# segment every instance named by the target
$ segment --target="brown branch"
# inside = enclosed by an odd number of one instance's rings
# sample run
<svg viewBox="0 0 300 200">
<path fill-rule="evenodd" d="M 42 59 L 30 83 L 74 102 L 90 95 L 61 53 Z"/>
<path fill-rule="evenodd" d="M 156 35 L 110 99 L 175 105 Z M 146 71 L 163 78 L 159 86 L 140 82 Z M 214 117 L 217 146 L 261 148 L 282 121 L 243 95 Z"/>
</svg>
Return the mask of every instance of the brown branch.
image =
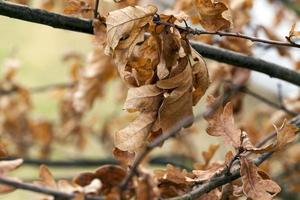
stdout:
<svg viewBox="0 0 300 200">
<path fill-rule="evenodd" d="M 299 73 L 276 64 L 265 61 L 261 59 L 256 58 L 220 48 L 213 47 L 213 46 L 197 42 L 192 42 L 191 44 L 195 50 L 203 56 L 217 61 L 229 64 L 240 67 L 249 69 L 263 73 L 268 75 L 294 84 L 300 86 L 300 75 Z M 32 22 L 46 25 L 62 29 L 75 31 L 85 33 L 93 34 L 92 20 L 86 20 L 54 13 L 48 12 L 44 10 L 36 9 L 10 3 L 0 2 L 0 15 L 6 16 Z"/>
<path fill-rule="evenodd" d="M 205 194 L 211 191 L 216 188 L 231 182 L 241 177 L 240 172 L 240 168 L 236 169 L 228 175 L 228 172 L 227 174 L 225 169 L 221 175 L 216 176 L 207 182 L 202 184 L 200 186 L 188 193 L 177 197 L 165 199 L 163 200 L 187 200 L 196 199 Z M 266 160 L 272 156 L 273 152 L 268 152 L 261 155 L 252 161 L 258 166 Z M 257 145 L 258 147 L 263 145 L 264 144 L 268 141 L 276 136 L 276 133 L 271 133 L 267 138 L 269 139 L 264 139 Z M 298 127 L 300 127 L 300 115 L 298 115 L 298 116 L 289 121 L 289 123 L 293 124 Z"/>
<path fill-rule="evenodd" d="M 165 141 L 175 136 L 180 132 L 181 128 L 185 126 L 185 124 L 189 124 L 192 119 L 186 118 L 180 121 L 168 130 L 167 132 L 156 138 L 150 143 L 146 145 L 146 146 L 137 156 L 128 174 L 124 179 L 120 186 L 121 190 L 125 190 L 127 186 L 133 177 L 137 172 L 138 167 L 140 164 L 144 159 L 154 148 L 159 146 L 160 145 Z M 231 96 L 235 94 L 238 90 L 240 86 L 235 86 L 237 87 L 232 87 L 230 91 L 218 97 L 213 104 L 209 106 L 207 110 L 195 117 L 194 121 L 196 121 L 213 114 L 223 103 L 228 101 Z"/>
<path fill-rule="evenodd" d="M 99 1 L 101 0 L 96 0 L 94 12 L 94 18 L 96 18 L 101 15 L 100 14 L 98 11 L 99 5 Z"/>
<path fill-rule="evenodd" d="M 253 42 L 257 42 L 271 45 L 280 46 L 291 47 L 296 48 L 300 48 L 300 45 L 297 44 L 290 41 L 286 42 L 274 40 L 264 39 L 259 38 L 242 34 L 242 33 L 229 32 L 217 31 L 211 31 L 201 30 L 196 28 L 186 27 L 181 26 L 167 22 L 162 21 L 158 20 L 154 20 L 155 23 L 159 25 L 164 25 L 173 27 L 181 31 L 185 32 L 189 34 L 198 35 L 217 35 L 221 37 L 231 37 L 240 38 L 252 41 Z"/>
<path fill-rule="evenodd" d="M 28 88 L 28 91 L 31 93 L 38 93 L 45 92 L 57 89 L 63 89 L 75 87 L 76 83 L 53 83 L 48 85 L 40 86 Z M 13 87 L 9 89 L 0 89 L 0 96 L 3 95 L 9 95 L 19 91 L 17 87 Z"/>
<path fill-rule="evenodd" d="M 2 177 L 0 177 L 0 183 L 5 185 L 12 186 L 19 189 L 45 194 L 53 196 L 56 199 L 66 200 L 70 200 L 74 198 L 76 196 L 73 194 L 60 191 L 45 187 L 38 186 L 33 184 L 25 183 L 14 180 L 8 178 Z M 87 196 L 86 195 L 85 200 L 103 200 L 103 198 L 101 197 L 95 197 Z"/>
<path fill-rule="evenodd" d="M 51 167 L 61 167 L 65 168 L 72 167 L 97 167 L 108 164 L 117 165 L 115 164 L 120 164 L 118 161 L 112 158 L 100 159 L 85 159 L 63 160 L 56 160 L 42 159 L 22 158 L 23 160 L 23 165 L 39 166 L 43 164 Z M 173 154 L 169 155 L 163 155 L 152 157 L 148 160 L 150 165 L 163 166 L 161 165 L 171 164 L 177 167 L 183 168 L 184 169 L 191 170 L 191 167 L 194 160 L 191 158 L 180 155 Z M 5 157 L 0 159 L 0 161 L 5 160 L 12 160 L 20 158 L 18 157 Z"/>
</svg>

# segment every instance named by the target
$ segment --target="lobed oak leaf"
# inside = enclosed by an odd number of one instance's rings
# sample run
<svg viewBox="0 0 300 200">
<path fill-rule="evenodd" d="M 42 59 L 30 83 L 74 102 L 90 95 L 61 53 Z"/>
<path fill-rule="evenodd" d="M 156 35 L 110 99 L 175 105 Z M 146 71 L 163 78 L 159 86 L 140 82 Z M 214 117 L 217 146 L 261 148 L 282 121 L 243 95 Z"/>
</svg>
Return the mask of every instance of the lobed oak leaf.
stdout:
<svg viewBox="0 0 300 200">
<path fill-rule="evenodd" d="M 279 193 L 281 189 L 280 188 L 278 184 L 264 176 L 262 176 L 258 167 L 252 162 L 242 155 L 239 159 L 241 164 L 240 172 L 242 177 L 243 187 L 243 191 L 245 195 L 249 198 L 257 200 L 269 200 L 273 199 L 274 196 Z"/>
<path fill-rule="evenodd" d="M 139 150 L 145 143 L 147 137 L 151 130 L 153 124 L 156 118 L 156 112 L 143 112 L 139 114 L 139 115 L 135 120 L 126 127 L 115 134 L 115 147 L 116 147 L 123 151 L 135 152 Z"/>
<path fill-rule="evenodd" d="M 225 105 L 224 109 L 220 108 L 215 112 L 212 115 L 205 117 L 209 125 L 208 124 L 207 132 L 209 135 L 216 136 L 220 136 L 224 137 L 225 142 L 229 143 L 230 144 L 234 147 L 236 148 L 240 147 L 241 143 L 241 130 L 237 128 L 236 127 L 234 122 L 232 105 L 230 102 Z M 208 96 L 208 100 L 209 104 L 212 104 L 215 100 L 216 99 L 212 96 Z"/>
<path fill-rule="evenodd" d="M 130 55 L 131 55 L 136 44 L 144 40 L 144 34 L 146 26 L 152 19 L 153 15 L 157 12 L 157 8 L 153 6 L 144 7 L 136 6 L 131 6 L 110 12 L 106 20 L 107 28 L 107 45 L 105 50 L 107 54 L 112 54 L 119 69 L 122 69 L 126 64 Z"/>
<path fill-rule="evenodd" d="M 276 138 L 274 142 L 268 145 L 258 148 L 253 145 L 249 139 L 247 133 L 245 132 L 242 133 L 242 146 L 245 150 L 257 153 L 261 153 L 274 151 L 278 151 L 282 150 L 285 146 L 292 142 L 296 139 L 296 134 L 298 133 L 299 129 L 295 126 L 291 124 L 287 124 L 285 120 L 284 122 L 280 128 L 278 128 L 274 125 L 277 134 Z"/>
<path fill-rule="evenodd" d="M 166 170 L 156 170 L 154 171 L 154 175 L 158 182 L 158 188 L 160 192 L 160 196 L 163 198 L 167 198 L 176 196 L 181 195 L 191 190 L 192 183 L 187 180 L 190 179 L 194 177 L 194 175 L 190 173 L 186 172 L 186 170 L 182 170 L 173 166 L 168 164 Z"/>
<path fill-rule="evenodd" d="M 203 151 L 202 154 L 204 160 L 204 164 L 202 164 L 198 163 L 194 164 L 194 168 L 198 170 L 203 170 L 207 168 L 211 160 L 220 146 L 219 144 L 212 144 L 208 147 L 210 148 L 206 151 Z"/>
<path fill-rule="evenodd" d="M 228 6 L 223 2 L 225 1 L 207 0 L 193 0 L 193 2 L 199 15 L 200 23 L 203 27 L 205 29 L 209 31 L 218 31 L 228 29 L 231 27 L 232 21 L 230 12 Z"/>
<path fill-rule="evenodd" d="M 274 126 L 276 130 L 277 135 L 276 140 L 276 141 L 273 145 L 272 151 L 278 151 L 282 149 L 288 144 L 292 142 L 296 139 L 297 133 L 299 132 L 299 128 L 292 124 L 286 123 L 286 120 L 279 129 L 275 126 Z"/>
</svg>

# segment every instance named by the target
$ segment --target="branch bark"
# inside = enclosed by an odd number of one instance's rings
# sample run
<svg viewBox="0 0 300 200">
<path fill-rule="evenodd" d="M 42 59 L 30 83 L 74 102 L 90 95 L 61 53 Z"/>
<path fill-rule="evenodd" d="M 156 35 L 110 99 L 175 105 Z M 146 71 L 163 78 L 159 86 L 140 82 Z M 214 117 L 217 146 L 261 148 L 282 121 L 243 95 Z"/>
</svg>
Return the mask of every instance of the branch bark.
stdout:
<svg viewBox="0 0 300 200">
<path fill-rule="evenodd" d="M 240 168 L 233 170 L 230 175 L 227 175 L 225 171 L 222 175 L 212 179 L 202 184 L 197 188 L 188 193 L 181 196 L 165 199 L 163 200 L 187 200 L 196 199 L 200 197 L 202 195 L 211 191 L 216 188 L 231 182 L 241 177 L 240 172 Z M 274 152 L 267 152 L 254 159 L 254 163 L 258 166 L 273 155 Z M 300 127 L 300 115 L 298 115 L 298 116 L 289 121 L 289 123 L 296 125 L 294 126 Z M 268 139 L 269 140 L 275 137 L 277 133 L 271 133 Z M 260 146 L 264 144 L 267 140 L 264 139 L 256 146 Z"/>
<path fill-rule="evenodd" d="M 191 42 L 192 46 L 203 56 L 210 59 L 240 67 L 249 69 L 263 73 L 275 78 L 281 79 L 296 85 L 300 86 L 300 74 L 294 71 L 283 67 L 274 63 L 268 62 L 261 59 L 248 56 L 228 50 L 197 42 Z M 31 8 L 15 4 L 0 2 L 0 15 L 6 16 L 26 21 L 47 25 L 52 27 L 57 28 L 79 32 L 93 34 L 92 20 L 86 20 L 69 16 L 62 15 L 45 11 L 45 10 Z"/>
<path fill-rule="evenodd" d="M 0 177 L 0 183 L 6 185 L 12 186 L 16 188 L 24 190 L 31 191 L 38 193 L 54 196 L 56 200 L 57 199 L 66 200 L 70 200 L 74 198 L 75 196 L 74 194 L 63 192 L 56 190 L 44 187 L 41 187 L 33 184 L 25 183 L 13 180 L 8 178 L 2 177 Z M 103 200 L 103 198 L 101 197 L 93 197 L 87 196 L 86 195 L 85 200 Z"/>
</svg>

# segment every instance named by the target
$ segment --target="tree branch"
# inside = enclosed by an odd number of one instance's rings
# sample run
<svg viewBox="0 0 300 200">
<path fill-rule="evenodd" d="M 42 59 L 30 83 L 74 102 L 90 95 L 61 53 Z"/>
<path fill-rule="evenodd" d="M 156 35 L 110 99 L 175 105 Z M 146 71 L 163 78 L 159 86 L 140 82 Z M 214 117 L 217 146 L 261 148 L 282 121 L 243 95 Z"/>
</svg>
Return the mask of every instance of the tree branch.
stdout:
<svg viewBox="0 0 300 200">
<path fill-rule="evenodd" d="M 294 84 L 300 86 L 300 75 L 299 73 L 276 64 L 265 61 L 261 59 L 248 56 L 228 50 L 197 42 L 191 42 L 192 45 L 196 50 L 199 53 L 203 56 L 210 59 L 240 67 L 249 69 L 263 73 L 275 78 L 281 79 Z M 31 8 L 24 6 L 8 3 L 0 2 L 0 15 L 6 16 L 32 22 L 46 25 L 62 29 L 80 32 L 84 33 L 93 34 L 93 28 L 91 20 L 86 20 L 68 16 L 58 14 L 45 11 L 44 10 Z"/>
<path fill-rule="evenodd" d="M 154 20 L 155 24 L 170 26 L 182 31 L 189 33 L 187 34 L 200 35 L 217 35 L 221 37 L 231 37 L 240 38 L 252 41 L 253 42 L 257 42 L 271 45 L 288 47 L 299 48 L 300 48 L 300 45 L 294 43 L 288 42 L 279 41 L 275 40 L 263 39 L 251 36 L 245 35 L 241 33 L 237 32 L 233 32 L 215 31 L 211 31 L 201 30 L 196 28 L 186 27 L 181 26 L 167 22 L 161 21 L 158 19 Z"/>
<path fill-rule="evenodd" d="M 9 3 L 0 1 L 0 15 L 18 19 L 25 21 L 41 24 L 47 25 L 56 28 L 68 30 L 85 33 L 93 34 L 93 30 L 92 21 L 63 15 L 50 12 L 49 12 L 45 10 L 32 8 L 25 6 L 17 4 Z"/>
<path fill-rule="evenodd" d="M 211 191 L 216 188 L 231 182 L 241 177 L 240 172 L 240 168 L 233 170 L 235 171 L 229 174 L 231 175 L 227 175 L 225 170 L 221 175 L 211 179 L 197 188 L 186 194 L 177 197 L 165 199 L 163 200 L 187 200 L 196 199 L 200 197 L 202 195 Z M 254 163 L 258 166 L 266 160 L 272 156 L 273 152 L 267 152 L 254 159 Z M 298 115 L 298 116 L 289 121 L 289 123 L 293 124 L 298 127 L 300 127 L 300 115 Z M 269 140 L 275 137 L 277 133 L 271 133 L 269 137 L 268 138 L 267 136 L 268 140 L 264 139 L 256 146 L 260 146 L 262 145 Z"/>
<path fill-rule="evenodd" d="M 49 195 L 53 196 L 58 199 L 65 200 L 70 200 L 74 198 L 75 196 L 74 194 L 63 192 L 56 190 L 44 187 L 38 186 L 33 184 L 25 183 L 13 180 L 8 178 L 2 177 L 0 177 L 0 183 L 6 185 L 12 186 L 19 189 L 36 192 L 36 193 L 40 193 Z M 86 195 L 85 200 L 103 200 L 103 198 L 101 197 L 95 197 L 87 196 Z"/>
<path fill-rule="evenodd" d="M 118 164 L 120 163 L 116 160 L 112 158 L 102 159 L 87 159 L 65 160 L 58 160 L 40 159 L 22 158 L 23 160 L 23 165 L 39 166 L 43 164 L 44 164 L 51 167 L 65 167 L 63 168 L 72 167 L 97 167 L 108 164 Z M 165 155 L 157 156 L 150 158 L 149 163 L 152 165 L 156 165 L 160 166 L 162 165 L 171 164 L 177 167 L 184 168 L 182 169 L 192 170 L 191 165 L 192 167 L 193 159 L 191 158 L 180 155 L 176 155 L 172 154 L 170 155 Z M 3 160 L 12 160 L 20 158 L 18 157 L 5 157 L 0 159 L 0 161 Z"/>
</svg>

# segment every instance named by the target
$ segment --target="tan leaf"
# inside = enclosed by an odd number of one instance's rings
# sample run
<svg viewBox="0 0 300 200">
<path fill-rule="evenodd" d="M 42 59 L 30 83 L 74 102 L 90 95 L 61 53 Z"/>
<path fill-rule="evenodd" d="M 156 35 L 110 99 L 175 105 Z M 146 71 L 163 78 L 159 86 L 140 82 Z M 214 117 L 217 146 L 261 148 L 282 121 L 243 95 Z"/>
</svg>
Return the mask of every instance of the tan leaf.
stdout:
<svg viewBox="0 0 300 200">
<path fill-rule="evenodd" d="M 295 29 L 296 27 L 296 23 L 294 23 L 291 28 L 290 33 L 289 31 L 289 35 L 288 37 L 291 41 L 295 42 L 299 43 L 298 42 L 300 39 L 300 31 L 296 31 Z"/>
<path fill-rule="evenodd" d="M 199 15 L 200 20 L 200 24 L 204 27 L 203 28 L 209 31 L 218 31 L 228 29 L 230 28 L 232 22 L 231 17 L 228 6 L 222 1 L 210 0 L 193 0 L 193 2 Z"/>
<path fill-rule="evenodd" d="M 162 96 L 163 90 L 159 89 L 156 85 L 144 85 L 139 87 L 129 88 L 126 100 L 124 106 L 124 110 L 125 108 L 128 112 L 132 112 L 141 111 L 141 112 L 148 111 L 154 111 L 158 110 L 159 107 L 162 99 Z"/>
<path fill-rule="evenodd" d="M 15 160 L 8 160 L 0 161 L 0 177 L 3 176 L 4 176 L 9 172 L 15 169 L 20 166 L 23 162 L 23 159 L 17 159 Z"/>
<path fill-rule="evenodd" d="M 127 151 L 123 151 L 117 148 L 115 148 L 114 147 L 113 152 L 114 157 L 122 163 L 126 165 L 132 165 L 133 162 L 135 157 L 135 153 L 131 153 Z"/>
<path fill-rule="evenodd" d="M 39 179 L 40 177 L 40 183 L 47 187 L 53 188 L 57 188 L 57 185 L 52 174 L 46 165 L 41 165 L 40 168 Z"/>
<path fill-rule="evenodd" d="M 261 153 L 274 151 L 278 151 L 282 150 L 285 146 L 292 142 L 296 139 L 296 134 L 298 133 L 299 129 L 295 126 L 291 124 L 286 123 L 286 120 L 279 129 L 274 125 L 277 134 L 276 139 L 274 142 L 268 145 L 258 148 L 255 147 L 251 142 L 248 137 L 247 133 L 245 132 L 242 133 L 242 145 L 245 150 L 250 151 L 257 153 Z"/>
<path fill-rule="evenodd" d="M 273 144 L 274 151 L 278 151 L 282 149 L 288 144 L 292 142 L 296 139 L 296 134 L 298 133 L 299 129 L 295 126 L 291 124 L 286 123 L 286 120 L 281 127 L 279 129 L 275 126 L 276 131 L 277 133 L 276 142 L 277 143 Z"/>
<path fill-rule="evenodd" d="M 80 74 L 79 81 L 78 85 L 74 94 L 74 102 L 73 104 L 76 111 L 81 113 L 90 109 L 91 109 L 96 98 L 103 95 L 103 89 L 107 82 L 113 78 L 116 73 L 115 66 L 112 61 L 111 57 L 104 54 L 103 49 L 99 48 L 95 48 L 88 56 L 87 65 Z"/>
<path fill-rule="evenodd" d="M 149 6 L 145 8 L 138 6 L 131 6 L 110 12 L 108 16 L 106 21 L 107 27 L 107 41 L 106 52 L 109 54 L 113 54 L 116 61 L 117 66 L 122 69 L 126 63 L 134 48 L 137 43 L 144 40 L 144 35 L 145 27 L 152 19 L 153 15 L 157 12 L 157 8 L 153 6 Z M 119 51 L 116 58 L 115 50 L 117 50 Z"/>
<path fill-rule="evenodd" d="M 119 131 L 115 134 L 115 146 L 121 150 L 124 151 L 134 152 L 138 150 L 145 144 L 147 136 L 149 134 L 156 117 L 156 112 L 150 112 L 148 113 L 140 113 L 138 117 L 130 124 L 125 128 Z"/>
<path fill-rule="evenodd" d="M 95 187 L 99 189 L 101 193 L 106 194 L 110 193 L 113 189 L 119 185 L 126 175 L 126 170 L 119 166 L 115 165 L 104 165 L 100 167 L 94 172 L 88 172 L 82 173 L 77 176 L 73 179 L 73 182 L 81 186 L 86 190 L 95 191 Z M 90 188 L 85 188 L 85 187 L 89 187 Z"/>
<path fill-rule="evenodd" d="M 193 85 L 194 89 L 192 94 L 193 96 L 193 106 L 195 106 L 199 101 L 205 93 L 208 87 L 210 82 L 209 77 L 208 70 L 205 62 L 203 58 L 193 49 L 192 50 L 192 59 L 190 59 L 193 63 L 192 62 L 193 76 Z"/>
<path fill-rule="evenodd" d="M 151 181 L 151 176 L 147 175 L 142 176 L 144 177 L 140 177 L 137 179 L 135 187 L 136 187 L 136 200 L 154 200 L 158 199 L 158 197 L 155 191 L 155 186 L 152 180 Z"/>
<path fill-rule="evenodd" d="M 213 165 L 209 166 L 209 168 L 205 170 L 193 170 L 193 174 L 197 175 L 196 176 L 195 178 L 190 180 L 192 182 L 202 182 L 208 180 L 213 177 L 213 176 L 219 172 L 220 172 L 224 169 L 224 165 L 222 164 L 214 163 Z"/>
<path fill-rule="evenodd" d="M 17 168 L 23 163 L 23 159 L 15 159 L 17 160 L 0 161 L 0 177 L 4 177 L 11 171 L 12 171 Z M 12 192 L 17 188 L 15 188 L 11 186 L 0 184 L 0 192 L 1 194 L 6 193 Z M 14 181 L 21 182 L 21 180 L 17 178 L 13 177 L 6 178 Z"/>
<path fill-rule="evenodd" d="M 281 191 L 281 190 L 277 183 L 269 179 L 263 179 L 267 177 L 262 177 L 259 172 L 260 171 L 258 167 L 252 162 L 242 155 L 239 159 L 241 164 L 240 172 L 242 177 L 243 187 L 243 191 L 245 195 L 249 198 L 257 200 L 269 200 L 273 199 L 273 197 Z"/>
<path fill-rule="evenodd" d="M 85 18 L 89 18 L 93 17 L 93 2 L 89 0 L 67 0 L 67 3 L 65 7 L 63 12 L 66 14 L 75 15 L 79 14 L 80 15 Z"/>
<path fill-rule="evenodd" d="M 225 105 L 224 109 L 220 108 L 210 116 L 209 116 L 205 118 L 209 124 L 207 129 L 207 133 L 210 135 L 215 136 L 220 136 L 224 137 L 225 142 L 226 142 L 232 145 L 233 147 L 238 148 L 241 144 L 241 130 L 237 128 L 236 127 L 234 121 L 233 114 L 232 105 L 230 102 Z M 208 96 L 208 100 L 209 104 L 212 104 L 215 100 L 213 96 Z"/>
</svg>

